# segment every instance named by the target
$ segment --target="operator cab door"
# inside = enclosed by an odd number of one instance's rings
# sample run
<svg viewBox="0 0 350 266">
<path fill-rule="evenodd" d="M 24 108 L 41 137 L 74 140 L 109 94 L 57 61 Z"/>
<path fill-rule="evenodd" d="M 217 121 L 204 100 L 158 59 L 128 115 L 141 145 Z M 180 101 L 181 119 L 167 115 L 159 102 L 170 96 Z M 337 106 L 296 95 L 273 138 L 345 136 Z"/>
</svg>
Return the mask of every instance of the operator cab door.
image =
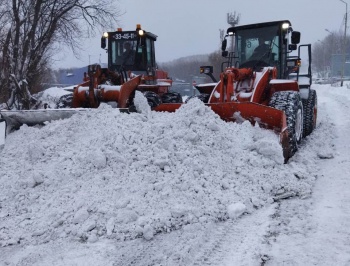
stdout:
<svg viewBox="0 0 350 266">
<path fill-rule="evenodd" d="M 287 58 L 287 67 L 289 68 L 289 72 L 288 79 L 292 79 L 297 81 L 299 85 L 300 94 L 303 99 L 308 99 L 309 95 L 309 91 L 312 83 L 311 60 L 311 44 L 306 44 L 304 45 L 299 45 L 298 52 L 298 56 L 291 56 Z"/>
<path fill-rule="evenodd" d="M 135 61 L 137 68 L 136 70 L 142 70 L 146 71 L 147 69 L 151 69 L 155 67 L 155 58 L 154 45 L 154 41 L 149 38 L 144 38 L 138 45 L 136 54 Z"/>
<path fill-rule="evenodd" d="M 311 62 L 311 44 L 308 44 L 304 45 L 300 45 L 298 49 L 298 55 L 300 59 L 301 57 L 301 65 L 299 69 L 298 81 L 300 89 L 301 88 L 310 88 L 310 87 L 312 83 Z"/>
<path fill-rule="evenodd" d="M 299 88 L 310 88 L 310 87 L 312 83 L 311 60 L 311 44 L 307 44 L 303 45 L 299 45 L 298 51 L 298 55 L 296 56 L 289 56 L 287 59 L 287 66 L 289 69 L 289 74 L 287 78 L 292 79 L 297 81 L 299 85 Z"/>
</svg>

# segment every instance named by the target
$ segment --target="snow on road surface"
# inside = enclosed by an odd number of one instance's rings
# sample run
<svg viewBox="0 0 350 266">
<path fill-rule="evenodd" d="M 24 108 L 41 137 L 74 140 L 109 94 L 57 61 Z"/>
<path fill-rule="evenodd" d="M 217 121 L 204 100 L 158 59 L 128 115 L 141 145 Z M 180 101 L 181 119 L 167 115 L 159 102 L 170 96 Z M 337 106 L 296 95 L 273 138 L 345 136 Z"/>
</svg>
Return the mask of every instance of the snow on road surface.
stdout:
<svg viewBox="0 0 350 266">
<path fill-rule="evenodd" d="M 272 132 L 244 123 L 240 125 L 222 121 L 199 101 L 192 101 L 173 114 L 149 112 L 127 115 L 105 106 L 96 111 L 82 113 L 65 120 L 52 122 L 39 129 L 25 126 L 8 136 L 0 157 L 0 265 L 345 265 L 349 264 L 349 169 L 349 108 L 350 89 L 334 88 L 327 85 L 313 86 L 317 90 L 319 102 L 318 128 L 302 142 L 300 150 L 287 164 L 283 164 L 282 151 L 277 138 Z"/>
<path fill-rule="evenodd" d="M 313 142 L 303 149 L 311 149 L 316 139 L 322 140 L 319 144 L 319 148 L 315 150 L 320 158 L 315 171 L 318 176 L 311 198 L 303 201 L 296 199 L 283 202 L 280 207 L 280 217 L 276 220 L 284 226 L 277 226 L 278 233 L 272 245 L 271 262 L 265 265 L 350 265 L 350 163 L 350 143 L 349 139 L 350 127 L 350 88 L 335 88 L 324 85 L 316 87 L 319 98 L 319 124 L 317 129 L 307 142 Z"/>
</svg>

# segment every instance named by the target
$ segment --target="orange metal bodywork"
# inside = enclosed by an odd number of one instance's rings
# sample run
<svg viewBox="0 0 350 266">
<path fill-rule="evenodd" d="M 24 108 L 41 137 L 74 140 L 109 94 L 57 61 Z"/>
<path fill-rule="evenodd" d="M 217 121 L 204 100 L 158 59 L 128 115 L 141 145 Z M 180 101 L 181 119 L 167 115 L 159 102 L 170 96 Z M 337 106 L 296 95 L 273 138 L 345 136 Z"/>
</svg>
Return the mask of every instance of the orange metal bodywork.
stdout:
<svg viewBox="0 0 350 266">
<path fill-rule="evenodd" d="M 154 75 L 150 76 L 142 75 L 134 75 L 130 70 L 128 73 L 128 80 L 124 83 L 120 77 L 113 77 L 120 85 L 105 85 L 104 83 L 110 73 L 107 69 L 101 69 L 98 65 L 94 68 L 89 70 L 89 77 L 85 75 L 83 83 L 74 88 L 72 104 L 72 108 L 78 108 L 82 107 L 97 108 L 101 102 L 113 102 L 117 104 L 118 108 L 127 108 L 135 91 L 135 90 L 144 91 L 152 91 L 160 95 L 167 92 L 173 81 L 167 78 L 167 72 L 160 70 L 156 70 Z"/>
</svg>

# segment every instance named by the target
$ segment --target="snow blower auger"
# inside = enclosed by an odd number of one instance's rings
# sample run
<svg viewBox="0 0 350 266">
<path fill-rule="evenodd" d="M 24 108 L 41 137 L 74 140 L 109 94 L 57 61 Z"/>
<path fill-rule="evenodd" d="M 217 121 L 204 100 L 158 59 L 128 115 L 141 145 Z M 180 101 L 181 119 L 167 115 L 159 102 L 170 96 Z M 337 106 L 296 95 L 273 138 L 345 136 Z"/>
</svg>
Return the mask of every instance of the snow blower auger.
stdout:
<svg viewBox="0 0 350 266">
<path fill-rule="evenodd" d="M 279 135 L 285 163 L 294 155 L 302 138 L 310 134 L 316 126 L 317 110 L 317 103 L 316 92 L 311 89 L 311 44 L 297 46 L 300 41 L 300 33 L 292 30 L 291 23 L 287 20 L 233 27 L 229 28 L 222 44 L 222 55 L 228 60 L 222 64 L 222 71 L 219 82 L 204 84 L 195 86 L 201 94 L 197 96 L 225 121 L 240 122 L 248 119 L 252 124 L 258 123 L 261 127 L 272 130 Z M 173 112 L 182 104 L 161 104 L 154 110 Z M 213 68 L 209 66 L 202 66 L 199 72 L 212 76 Z M 231 38 L 233 51 L 226 51 L 227 38 Z M 301 68 L 301 57 L 306 58 L 305 68 Z M 298 50 L 297 56 L 290 56 L 292 52 Z"/>
<path fill-rule="evenodd" d="M 155 48 L 154 43 L 158 37 L 150 32 L 143 31 L 138 23 L 135 31 L 124 31 L 120 28 L 114 32 L 108 32 L 104 33 L 101 39 L 101 48 L 107 50 L 108 54 L 108 68 L 103 68 L 99 65 L 89 65 L 87 73 L 84 74 L 83 83 L 75 87 L 72 96 L 71 108 L 22 111 L 0 111 L 2 116 L 6 121 L 8 133 L 24 124 L 31 125 L 41 124 L 48 121 L 66 118 L 77 112 L 87 110 L 86 108 L 97 108 L 102 102 L 107 103 L 124 112 L 129 112 L 136 111 L 133 102 L 136 90 L 143 92 L 151 107 L 154 107 L 160 103 L 166 103 L 173 102 L 182 103 L 182 98 L 179 93 L 170 91 L 172 80 L 168 77 L 168 73 L 162 70 L 157 69 L 155 57 Z"/>
</svg>

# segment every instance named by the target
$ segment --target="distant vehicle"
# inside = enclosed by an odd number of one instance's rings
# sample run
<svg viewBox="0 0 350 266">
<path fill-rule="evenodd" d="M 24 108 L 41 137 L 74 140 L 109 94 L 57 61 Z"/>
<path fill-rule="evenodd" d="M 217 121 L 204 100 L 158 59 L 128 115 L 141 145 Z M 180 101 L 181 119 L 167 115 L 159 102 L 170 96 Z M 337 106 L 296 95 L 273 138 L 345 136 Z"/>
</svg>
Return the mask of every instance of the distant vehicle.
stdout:
<svg viewBox="0 0 350 266">
<path fill-rule="evenodd" d="M 316 78 L 314 81 L 315 84 L 327 84 L 331 83 L 331 80 L 330 79 L 320 78 Z"/>
</svg>

